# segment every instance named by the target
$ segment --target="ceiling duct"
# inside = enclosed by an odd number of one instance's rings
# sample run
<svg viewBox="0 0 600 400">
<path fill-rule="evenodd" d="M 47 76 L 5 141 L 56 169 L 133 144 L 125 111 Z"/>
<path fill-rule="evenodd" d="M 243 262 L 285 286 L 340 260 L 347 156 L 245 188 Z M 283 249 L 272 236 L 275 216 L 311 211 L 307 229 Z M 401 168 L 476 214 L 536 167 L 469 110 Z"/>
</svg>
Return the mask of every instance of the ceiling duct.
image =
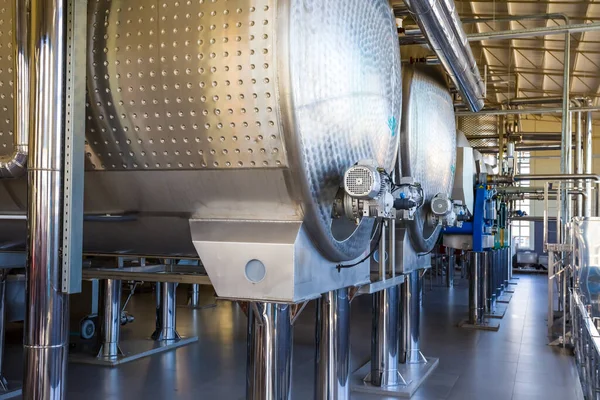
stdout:
<svg viewBox="0 0 600 400">
<path fill-rule="evenodd" d="M 458 89 L 466 103 L 473 112 L 483 109 L 485 88 L 465 33 L 452 0 L 404 0 L 406 5 L 415 21 L 424 33 L 432 49 L 438 57 Z"/>
</svg>

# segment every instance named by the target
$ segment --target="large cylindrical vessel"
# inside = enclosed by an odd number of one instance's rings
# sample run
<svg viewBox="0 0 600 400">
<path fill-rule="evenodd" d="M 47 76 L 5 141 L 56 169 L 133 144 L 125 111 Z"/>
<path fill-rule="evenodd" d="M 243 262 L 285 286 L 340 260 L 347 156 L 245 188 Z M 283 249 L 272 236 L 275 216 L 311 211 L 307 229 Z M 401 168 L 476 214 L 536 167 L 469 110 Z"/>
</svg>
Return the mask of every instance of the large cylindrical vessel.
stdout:
<svg viewBox="0 0 600 400">
<path fill-rule="evenodd" d="M 428 252 L 432 249 L 440 234 L 442 228 L 429 222 L 427 216 L 430 210 L 430 201 L 437 193 L 445 193 L 450 196 L 452 192 L 456 159 L 456 128 L 453 103 L 446 80 L 438 66 L 412 65 L 403 69 L 403 110 L 399 162 L 400 166 L 398 170 L 402 176 L 412 178 L 423 187 L 424 203 L 415 216 L 414 220 L 404 223 L 408 228 L 412 245 L 419 252 Z"/>
<path fill-rule="evenodd" d="M 387 0 L 349 0 L 249 0 L 204 2 L 99 0 L 88 3 L 88 41 L 84 252 L 184 256 L 197 256 L 190 233 L 189 220 L 230 221 L 297 221 L 302 223 L 311 240 L 325 258 L 334 262 L 352 260 L 363 254 L 369 243 L 372 223 L 367 221 L 357 226 L 343 221 L 331 222 L 332 205 L 344 170 L 361 159 L 372 159 L 389 171 L 394 167 L 398 146 L 402 93 L 399 52 L 395 22 Z M 4 181 L 0 188 L 0 212 L 25 213 L 27 203 L 25 179 Z M 1 85 L 0 150 L 12 152 L 12 84 Z M 25 243 L 25 222 L 3 220 L 0 241 L 3 245 Z M 8 83 L 15 58 L 0 57 L 0 79 Z M 0 35 L 0 47 L 8 52 L 9 33 Z"/>
</svg>

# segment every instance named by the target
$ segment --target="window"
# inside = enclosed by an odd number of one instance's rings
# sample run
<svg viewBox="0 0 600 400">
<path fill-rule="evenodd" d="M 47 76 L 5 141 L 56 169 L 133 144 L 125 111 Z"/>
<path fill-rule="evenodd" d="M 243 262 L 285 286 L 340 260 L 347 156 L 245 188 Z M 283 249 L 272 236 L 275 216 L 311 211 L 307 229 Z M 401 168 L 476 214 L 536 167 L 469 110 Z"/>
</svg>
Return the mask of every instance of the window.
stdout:
<svg viewBox="0 0 600 400">
<path fill-rule="evenodd" d="M 516 250 L 522 249 L 526 249 L 530 250 L 534 248 L 534 244 L 532 238 L 532 223 L 529 221 L 518 221 L 513 221 L 511 227 L 512 243 L 516 246 Z M 531 156 L 530 152 L 517 152 L 517 170 L 519 174 L 531 174 Z M 531 215 L 531 203 L 529 199 L 525 199 L 516 201 L 516 209 L 522 211 L 527 215 Z M 518 186 L 530 187 L 530 181 L 520 181 Z"/>
</svg>

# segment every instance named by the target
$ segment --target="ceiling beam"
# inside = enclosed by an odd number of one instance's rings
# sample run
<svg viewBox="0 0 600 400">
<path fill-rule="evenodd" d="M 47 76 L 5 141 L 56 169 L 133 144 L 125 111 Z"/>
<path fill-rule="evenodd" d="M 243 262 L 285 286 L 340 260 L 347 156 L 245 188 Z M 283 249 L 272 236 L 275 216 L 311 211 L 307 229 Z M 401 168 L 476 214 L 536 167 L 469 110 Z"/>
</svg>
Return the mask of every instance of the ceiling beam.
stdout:
<svg viewBox="0 0 600 400">
<path fill-rule="evenodd" d="M 547 3 L 550 3 L 554 5 L 580 5 L 588 3 L 584 0 L 575 1 L 561 0 L 552 0 L 548 1 L 538 0 L 503 0 L 502 3 L 528 4 L 543 5 Z M 496 0 L 455 0 L 455 3 L 459 4 L 462 3 L 500 3 Z"/>
<path fill-rule="evenodd" d="M 565 49 L 561 48 L 548 48 L 546 47 L 542 48 L 535 46 L 513 46 L 514 50 L 527 51 L 539 51 L 558 52 L 563 53 Z M 584 50 L 577 48 L 572 48 L 570 53 L 581 53 L 596 54 L 600 54 L 600 50 Z M 493 50 L 501 50 L 506 49 L 506 46 L 495 45 L 487 44 L 483 44 L 482 47 Z"/>
</svg>

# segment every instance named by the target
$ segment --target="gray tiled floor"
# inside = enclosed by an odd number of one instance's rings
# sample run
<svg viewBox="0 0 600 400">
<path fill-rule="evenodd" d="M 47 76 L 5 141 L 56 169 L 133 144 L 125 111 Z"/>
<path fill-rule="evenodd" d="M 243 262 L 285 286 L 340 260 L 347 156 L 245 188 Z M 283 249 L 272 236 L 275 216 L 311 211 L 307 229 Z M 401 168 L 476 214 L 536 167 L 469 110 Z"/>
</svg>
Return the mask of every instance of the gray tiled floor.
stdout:
<svg viewBox="0 0 600 400">
<path fill-rule="evenodd" d="M 455 288 L 432 287 L 426 282 L 422 321 L 422 346 L 425 354 L 440 358 L 440 365 L 431 377 L 415 394 L 414 399 L 489 400 L 569 400 L 578 398 L 578 382 L 572 358 L 567 351 L 547 346 L 545 336 L 546 284 L 543 276 L 521 276 L 511 303 L 498 332 L 471 331 L 458 328 L 456 324 L 465 317 L 467 308 L 467 283 L 459 280 Z M 69 366 L 69 399 L 105 399 L 244 399 L 246 350 L 245 345 L 246 320 L 240 309 L 227 302 L 220 302 L 217 308 L 194 311 L 178 308 L 178 324 L 181 335 L 199 335 L 198 343 L 170 352 L 133 362 L 113 369 L 73 364 Z M 310 305 L 300 317 L 295 328 L 294 353 L 294 399 L 311 399 L 313 394 L 314 324 L 314 306 Z M 363 297 L 352 303 L 352 371 L 369 359 L 370 339 L 370 298 Z M 146 337 L 153 329 L 154 303 L 148 293 L 135 297 L 129 310 L 136 316 L 136 323 L 123 328 L 123 338 Z M 19 358 L 14 355 L 9 358 L 10 376 L 20 373 Z M 352 399 L 374 399 L 368 396 L 353 394 Z M 210 293 L 205 292 L 202 299 L 208 302 Z M 185 287 L 179 297 L 183 301 Z"/>
</svg>

